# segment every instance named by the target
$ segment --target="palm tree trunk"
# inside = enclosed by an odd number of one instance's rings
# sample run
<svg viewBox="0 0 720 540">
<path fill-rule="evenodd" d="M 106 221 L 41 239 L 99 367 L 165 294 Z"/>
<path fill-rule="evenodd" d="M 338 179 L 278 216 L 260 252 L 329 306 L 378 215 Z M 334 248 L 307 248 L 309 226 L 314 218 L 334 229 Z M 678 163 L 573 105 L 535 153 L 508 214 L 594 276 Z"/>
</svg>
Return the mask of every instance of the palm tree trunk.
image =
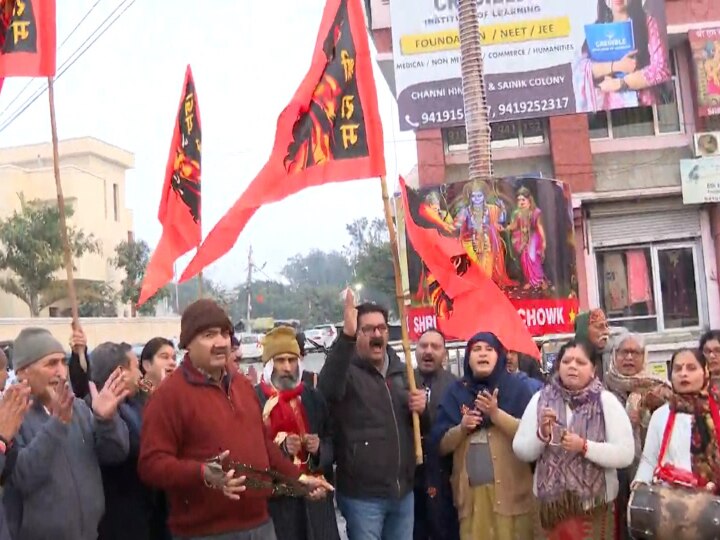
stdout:
<svg viewBox="0 0 720 540">
<path fill-rule="evenodd" d="M 459 32 L 461 52 L 461 66 L 465 117 L 469 164 L 469 182 L 490 181 L 493 175 L 490 130 L 484 81 L 483 76 L 483 60 L 481 54 L 481 42 L 479 30 L 479 22 L 477 14 L 477 0 L 459 0 Z"/>
</svg>

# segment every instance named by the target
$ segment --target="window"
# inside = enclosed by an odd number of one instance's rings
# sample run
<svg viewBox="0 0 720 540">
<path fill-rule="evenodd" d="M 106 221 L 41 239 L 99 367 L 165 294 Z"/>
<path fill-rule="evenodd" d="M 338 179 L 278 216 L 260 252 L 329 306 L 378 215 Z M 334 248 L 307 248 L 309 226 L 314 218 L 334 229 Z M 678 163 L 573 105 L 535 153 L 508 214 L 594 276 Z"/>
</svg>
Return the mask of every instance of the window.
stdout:
<svg viewBox="0 0 720 540">
<path fill-rule="evenodd" d="M 503 122 L 496 122 L 491 124 L 491 132 L 492 148 L 514 148 L 544 143 L 547 139 L 547 131 L 548 121 L 545 117 L 523 120 Z M 442 129 L 443 136 L 446 152 L 467 151 L 466 126 L 459 127 L 447 128 Z"/>
<path fill-rule="evenodd" d="M 670 61 L 672 80 L 658 88 L 659 98 L 659 105 L 603 111 L 588 114 L 590 137 L 594 139 L 641 137 L 683 132 L 682 120 L 678 98 L 680 94 L 679 79 L 677 75 L 675 52 L 671 50 Z"/>
<path fill-rule="evenodd" d="M 612 324 L 637 332 L 651 332 L 673 329 L 700 327 L 701 323 L 699 302 L 698 273 L 699 248 L 697 244 L 691 243 L 661 244 L 617 248 L 597 252 L 597 264 L 600 302 Z"/>
<path fill-rule="evenodd" d="M 120 201 L 119 200 L 119 188 L 118 184 L 114 183 L 113 186 L 113 205 L 114 219 L 117 223 L 119 220 L 120 209 L 119 205 Z"/>
</svg>

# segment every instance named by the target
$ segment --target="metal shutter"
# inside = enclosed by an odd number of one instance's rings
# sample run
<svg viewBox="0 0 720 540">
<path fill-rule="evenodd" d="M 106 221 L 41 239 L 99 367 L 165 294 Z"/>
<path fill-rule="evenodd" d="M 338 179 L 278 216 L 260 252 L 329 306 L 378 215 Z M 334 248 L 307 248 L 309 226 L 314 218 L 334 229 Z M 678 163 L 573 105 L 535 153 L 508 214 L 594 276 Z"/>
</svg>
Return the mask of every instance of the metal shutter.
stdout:
<svg viewBox="0 0 720 540">
<path fill-rule="evenodd" d="M 590 229 L 593 247 L 603 247 L 652 242 L 663 240 L 676 240 L 700 237 L 700 206 L 683 206 L 681 201 L 674 199 L 670 200 L 626 202 L 593 206 L 590 209 Z"/>
</svg>

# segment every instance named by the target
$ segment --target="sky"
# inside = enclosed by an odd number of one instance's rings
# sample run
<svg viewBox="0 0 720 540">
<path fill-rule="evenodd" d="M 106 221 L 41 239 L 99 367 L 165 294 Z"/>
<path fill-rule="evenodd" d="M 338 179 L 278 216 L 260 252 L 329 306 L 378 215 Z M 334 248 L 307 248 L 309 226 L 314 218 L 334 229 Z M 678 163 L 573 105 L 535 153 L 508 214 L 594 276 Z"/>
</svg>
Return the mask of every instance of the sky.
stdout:
<svg viewBox="0 0 720 540">
<path fill-rule="evenodd" d="M 325 0 L 216 0 L 201 2 L 194 0 L 58 0 L 58 71 L 92 41 L 91 34 L 119 16 L 109 29 L 57 79 L 55 97 L 59 139 L 93 136 L 134 153 L 135 169 L 127 172 L 126 205 L 133 212 L 135 235 L 154 247 L 162 234 L 157 214 L 166 163 L 186 65 L 192 64 L 203 128 L 203 230 L 206 235 L 265 164 L 273 144 L 277 118 L 308 71 Z M 382 217 L 382 204 L 379 179 L 368 179 L 311 188 L 260 210 L 241 234 L 233 250 L 204 271 L 205 276 L 231 287 L 245 280 L 248 250 L 252 244 L 255 265 L 264 268 L 258 278 L 276 278 L 289 257 L 315 249 L 341 249 L 348 239 L 344 225 L 359 217 Z M 9 79 L 0 94 L 0 147 L 50 141 L 50 128 L 47 92 L 43 94 L 3 130 L 2 126 L 47 83 L 39 79 Z M 418 160 L 413 134 L 399 132 L 394 98 L 375 63 L 375 77 L 384 132 L 388 183 L 393 191 L 398 174 L 407 174 Z M 185 268 L 193 252 L 178 260 L 178 271 Z"/>
</svg>

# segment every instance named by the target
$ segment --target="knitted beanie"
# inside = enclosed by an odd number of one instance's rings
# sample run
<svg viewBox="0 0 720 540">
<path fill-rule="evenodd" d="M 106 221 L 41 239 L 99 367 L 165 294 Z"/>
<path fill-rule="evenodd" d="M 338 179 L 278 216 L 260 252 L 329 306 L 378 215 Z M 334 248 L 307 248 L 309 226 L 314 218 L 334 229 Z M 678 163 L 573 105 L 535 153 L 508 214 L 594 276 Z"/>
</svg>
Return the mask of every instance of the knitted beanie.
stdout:
<svg viewBox="0 0 720 540">
<path fill-rule="evenodd" d="M 266 334 L 262 341 L 263 349 L 262 357 L 264 364 L 281 354 L 291 354 L 300 357 L 300 348 L 297 341 L 295 331 L 292 327 L 286 326 L 278 326 Z"/>
<path fill-rule="evenodd" d="M 29 327 L 22 330 L 14 341 L 12 358 L 13 368 L 16 372 L 30 365 L 51 354 L 56 353 L 65 354 L 65 350 L 58 340 L 46 329 L 34 327 Z"/>
<path fill-rule="evenodd" d="M 233 326 L 225 311 L 214 301 L 210 299 L 200 299 L 188 306 L 184 311 L 181 318 L 181 329 L 179 343 L 180 349 L 186 349 L 189 343 L 200 333 L 211 328 L 218 328 L 231 334 L 233 333 Z"/>
</svg>

